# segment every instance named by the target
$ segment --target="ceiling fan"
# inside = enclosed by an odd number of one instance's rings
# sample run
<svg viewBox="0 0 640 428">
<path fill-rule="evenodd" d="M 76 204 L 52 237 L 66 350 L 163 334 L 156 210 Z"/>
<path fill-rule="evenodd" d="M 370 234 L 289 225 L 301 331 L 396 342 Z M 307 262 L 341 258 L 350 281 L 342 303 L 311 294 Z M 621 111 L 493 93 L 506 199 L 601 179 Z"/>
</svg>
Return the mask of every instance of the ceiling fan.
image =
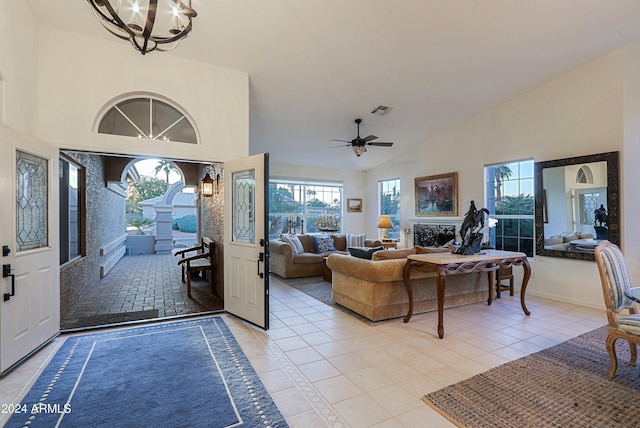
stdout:
<svg viewBox="0 0 640 428">
<path fill-rule="evenodd" d="M 354 120 L 357 125 L 357 137 L 352 140 L 333 139 L 330 141 L 339 141 L 349 143 L 345 145 L 337 146 L 335 147 L 351 146 L 354 152 L 358 157 L 368 150 L 366 148 L 367 145 L 374 146 L 386 147 L 390 147 L 394 144 L 391 142 L 371 142 L 374 140 L 378 138 L 378 137 L 374 135 L 370 135 L 366 137 L 361 138 L 359 134 L 359 127 L 362 121 L 363 120 L 359 118 Z"/>
</svg>

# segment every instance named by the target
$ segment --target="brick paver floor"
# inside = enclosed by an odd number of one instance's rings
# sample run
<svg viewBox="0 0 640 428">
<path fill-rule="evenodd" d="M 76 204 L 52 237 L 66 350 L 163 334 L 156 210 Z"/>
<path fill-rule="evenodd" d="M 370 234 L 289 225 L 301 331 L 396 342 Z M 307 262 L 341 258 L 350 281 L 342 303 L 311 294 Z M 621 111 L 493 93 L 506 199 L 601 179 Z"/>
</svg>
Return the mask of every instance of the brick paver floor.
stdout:
<svg viewBox="0 0 640 428">
<path fill-rule="evenodd" d="M 124 256 L 104 278 L 87 290 L 79 300 L 79 304 L 67 313 L 62 313 L 62 329 L 67 329 L 151 318 L 161 318 L 219 310 L 223 310 L 223 303 L 217 295 L 212 292 L 208 280 L 197 279 L 192 281 L 192 298 L 187 297 L 186 284 L 181 281 L 181 270 L 177 263 L 177 258 L 172 255 L 153 255 L 142 255 Z"/>
</svg>

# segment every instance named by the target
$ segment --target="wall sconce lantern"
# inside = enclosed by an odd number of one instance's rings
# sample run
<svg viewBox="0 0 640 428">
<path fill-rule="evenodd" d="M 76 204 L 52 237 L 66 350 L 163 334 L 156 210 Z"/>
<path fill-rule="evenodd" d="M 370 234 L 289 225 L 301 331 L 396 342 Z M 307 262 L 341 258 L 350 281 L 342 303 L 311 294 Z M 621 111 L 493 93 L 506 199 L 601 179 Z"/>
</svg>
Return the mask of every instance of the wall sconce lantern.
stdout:
<svg viewBox="0 0 640 428">
<path fill-rule="evenodd" d="M 204 178 L 201 180 L 202 186 L 202 196 L 206 197 L 210 197 L 213 196 L 214 191 L 214 187 L 213 185 L 214 181 L 211 177 L 207 171 Z"/>
</svg>

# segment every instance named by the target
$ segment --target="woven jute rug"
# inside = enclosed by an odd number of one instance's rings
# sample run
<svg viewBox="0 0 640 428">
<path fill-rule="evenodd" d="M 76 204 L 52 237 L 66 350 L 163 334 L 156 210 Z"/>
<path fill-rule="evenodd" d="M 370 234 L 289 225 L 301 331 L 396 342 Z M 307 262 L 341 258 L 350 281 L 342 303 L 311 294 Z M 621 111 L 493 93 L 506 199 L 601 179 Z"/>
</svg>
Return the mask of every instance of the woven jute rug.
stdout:
<svg viewBox="0 0 640 428">
<path fill-rule="evenodd" d="M 628 367 L 630 356 L 628 342 L 618 339 L 617 348 L 619 366 L 614 379 L 608 379 L 610 360 L 605 347 L 605 341 L 608 327 L 602 327 L 545 350 L 508 363 L 466 380 L 427 395 L 422 399 L 452 422 L 462 427 L 640 427 L 640 367 Z"/>
</svg>

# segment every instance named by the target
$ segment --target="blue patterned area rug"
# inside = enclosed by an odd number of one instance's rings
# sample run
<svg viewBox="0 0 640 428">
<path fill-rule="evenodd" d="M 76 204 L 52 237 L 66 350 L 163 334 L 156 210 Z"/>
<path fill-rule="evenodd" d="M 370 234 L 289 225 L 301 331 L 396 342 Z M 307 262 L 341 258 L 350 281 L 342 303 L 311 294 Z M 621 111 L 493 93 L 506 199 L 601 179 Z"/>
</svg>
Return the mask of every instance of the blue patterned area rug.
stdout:
<svg viewBox="0 0 640 428">
<path fill-rule="evenodd" d="M 286 422 L 222 318 L 217 317 L 144 326 L 68 337 L 21 403 L 19 413 L 14 413 L 5 427 L 287 427 Z"/>
</svg>

